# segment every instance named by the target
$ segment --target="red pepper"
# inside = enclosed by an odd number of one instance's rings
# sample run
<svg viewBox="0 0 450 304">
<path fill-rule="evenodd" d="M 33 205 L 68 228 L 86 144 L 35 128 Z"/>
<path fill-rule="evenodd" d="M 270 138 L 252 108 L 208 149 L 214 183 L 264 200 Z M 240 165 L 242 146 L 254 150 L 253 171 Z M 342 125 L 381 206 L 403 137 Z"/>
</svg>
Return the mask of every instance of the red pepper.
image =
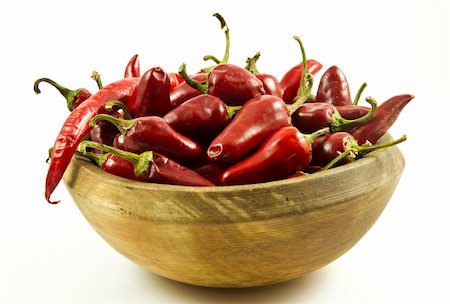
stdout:
<svg viewBox="0 0 450 304">
<path fill-rule="evenodd" d="M 131 95 L 139 78 L 126 78 L 108 85 L 85 101 L 71 112 L 56 139 L 47 176 L 46 183 L 45 197 L 49 203 L 58 203 L 58 201 L 51 201 L 50 196 L 60 181 L 78 145 L 86 134 L 92 129 L 89 123 L 90 120 L 102 110 L 107 102 L 112 99 L 119 99 Z"/>
<path fill-rule="evenodd" d="M 139 155 L 129 152 L 124 151 L 105 145 L 90 141 L 84 141 L 78 146 L 78 151 L 84 154 L 88 154 L 87 148 L 92 148 L 113 154 L 131 163 L 134 168 L 134 178 L 140 181 L 179 185 L 200 186 L 214 186 L 214 184 L 193 171 L 175 162 L 160 154 L 149 151 L 144 152 Z M 111 163 L 108 169 L 111 173 L 121 176 L 130 175 L 130 169 L 128 165 L 124 165 L 123 161 L 117 162 Z"/>
<path fill-rule="evenodd" d="M 374 144 L 385 134 L 394 123 L 400 114 L 403 109 L 415 96 L 408 94 L 404 94 L 402 95 L 394 96 L 382 103 L 378 108 L 376 112 L 374 117 L 367 123 L 363 125 L 358 127 L 350 132 L 359 144 L 363 144 L 367 141 Z"/>
<path fill-rule="evenodd" d="M 349 106 L 335 106 L 336 109 L 339 113 L 344 119 L 356 119 L 361 117 L 365 115 L 369 112 L 371 108 L 362 106 L 356 106 L 353 105 Z M 318 104 L 326 104 L 324 103 L 315 103 Z"/>
<path fill-rule="evenodd" d="M 184 102 L 194 97 L 202 94 L 201 92 L 196 89 L 195 89 L 188 84 L 183 80 L 184 81 L 177 86 L 171 91 L 170 96 L 171 109 L 175 108 Z M 192 79 L 196 81 L 202 82 L 207 80 L 208 74 L 206 73 L 201 73 L 191 76 Z"/>
<path fill-rule="evenodd" d="M 326 129 L 322 130 L 310 135 L 303 135 L 299 130 L 291 126 L 278 129 L 270 136 L 254 154 L 240 162 L 229 168 L 223 173 L 221 183 L 227 185 L 245 184 L 263 182 L 281 179 L 289 176 L 308 167 L 311 160 L 312 151 L 311 144 L 315 138 L 329 131 Z"/>
<path fill-rule="evenodd" d="M 248 71 L 232 64 L 220 64 L 214 67 L 208 76 L 207 81 L 201 82 L 196 81 L 188 76 L 186 72 L 186 65 L 183 63 L 180 68 L 179 73 L 184 79 L 186 83 L 204 94 L 209 94 L 218 97 L 228 105 L 235 106 L 239 106 L 251 99 L 265 94 L 262 81 Z"/>
<path fill-rule="evenodd" d="M 202 155 L 192 161 L 183 164 L 188 168 L 194 171 L 214 184 L 219 185 L 221 181 L 221 177 L 225 169 L 216 162 L 211 160 L 207 157 L 206 153 L 202 153 Z"/>
<path fill-rule="evenodd" d="M 146 72 L 141 77 L 137 85 L 133 95 L 128 102 L 127 106 L 131 113 L 135 117 L 147 116 L 151 115 L 164 116 L 170 109 L 170 82 L 169 77 L 164 70 L 159 67 L 154 67 Z"/>
<path fill-rule="evenodd" d="M 68 110 L 71 111 L 77 107 L 83 102 L 93 95 L 87 90 L 83 88 L 80 88 L 75 90 L 71 90 L 65 87 L 60 85 L 54 81 L 48 78 L 41 78 L 36 80 L 34 84 L 34 90 L 36 94 L 40 94 L 41 92 L 39 88 L 39 83 L 44 82 L 51 84 L 54 87 L 66 98 Z"/>
<path fill-rule="evenodd" d="M 329 103 L 336 106 L 347 106 L 352 105 L 352 101 L 349 87 L 348 82 L 343 72 L 336 66 L 332 66 L 322 75 L 317 92 L 315 99 L 315 102 L 324 102 Z"/>
<path fill-rule="evenodd" d="M 245 103 L 232 121 L 212 142 L 209 147 L 207 152 L 210 159 L 218 161 L 222 164 L 232 164 L 242 159 L 257 148 L 263 142 L 277 129 L 291 125 L 291 116 L 306 99 L 309 95 L 313 84 L 313 80 L 311 74 L 302 75 L 301 85 L 299 91 L 299 97 L 296 102 L 292 105 L 287 106 L 282 99 L 271 95 L 265 95 L 254 98 Z M 303 61 L 306 66 L 306 57 L 303 46 L 299 38 L 295 37 L 299 43 L 302 51 Z"/>
<path fill-rule="evenodd" d="M 133 163 L 112 153 L 95 153 L 87 151 L 83 151 L 80 153 L 96 163 L 103 171 L 110 173 L 114 175 L 133 180 L 138 180 L 138 177 L 135 175 Z M 83 144 L 84 142 L 80 143 Z"/>
<path fill-rule="evenodd" d="M 140 77 L 140 65 L 139 61 L 138 54 L 136 54 L 130 59 L 125 69 L 124 76 L 124 78 Z"/>
<path fill-rule="evenodd" d="M 169 76 L 170 84 L 170 92 L 172 92 L 176 86 L 177 86 L 183 82 L 184 82 L 184 79 L 177 73 L 169 73 L 168 76 Z"/>
<path fill-rule="evenodd" d="M 280 82 L 281 87 L 283 92 L 283 96 L 282 98 L 286 103 L 290 104 L 294 102 L 294 98 L 298 95 L 298 91 L 300 86 L 300 81 L 302 77 L 303 73 L 303 63 L 300 63 L 289 70 L 283 77 Z M 322 64 L 313 59 L 309 59 L 306 64 L 307 68 L 307 74 L 315 75 L 322 68 Z"/>
<path fill-rule="evenodd" d="M 283 94 L 283 90 L 280 83 L 276 77 L 270 74 L 260 73 L 256 66 L 256 62 L 260 56 L 260 52 L 257 52 L 253 58 L 247 58 L 247 64 L 245 68 L 257 77 L 263 83 L 263 87 L 266 94 L 273 95 L 282 98 Z"/>
<path fill-rule="evenodd" d="M 98 122 L 104 120 L 111 122 L 116 126 L 124 137 L 123 144 L 126 151 L 137 153 L 142 153 L 150 150 L 164 155 L 176 161 L 186 161 L 195 158 L 200 155 L 202 150 L 199 145 L 188 138 L 175 131 L 167 124 L 165 120 L 157 116 L 147 116 L 129 120 L 119 119 L 110 115 L 103 114 L 99 114 L 90 121 L 93 126 Z"/>
<path fill-rule="evenodd" d="M 163 118 L 174 130 L 198 142 L 209 142 L 223 130 L 228 122 L 228 118 L 234 114 L 235 107 L 229 107 L 221 100 L 213 95 L 203 94 L 190 99 L 168 113 Z"/>
<path fill-rule="evenodd" d="M 351 130 L 371 120 L 375 115 L 377 108 L 377 104 L 375 100 L 369 97 L 366 99 L 372 106 L 371 110 L 363 116 L 355 119 L 347 119 L 343 118 L 338 110 L 332 105 L 328 103 L 306 103 L 300 106 L 298 110 L 292 115 L 292 124 L 304 133 L 311 133 L 322 128 L 329 127 L 332 133 Z"/>
<path fill-rule="evenodd" d="M 406 135 L 396 140 L 374 145 L 368 144 L 360 146 L 352 135 L 346 132 L 338 132 L 333 134 L 320 137 L 316 139 L 312 145 L 313 152 L 312 153 L 312 159 L 311 164 L 324 167 L 320 170 L 325 170 L 335 166 L 344 164 L 353 161 L 364 154 L 377 149 L 384 148 L 397 144 L 406 140 Z"/>
</svg>

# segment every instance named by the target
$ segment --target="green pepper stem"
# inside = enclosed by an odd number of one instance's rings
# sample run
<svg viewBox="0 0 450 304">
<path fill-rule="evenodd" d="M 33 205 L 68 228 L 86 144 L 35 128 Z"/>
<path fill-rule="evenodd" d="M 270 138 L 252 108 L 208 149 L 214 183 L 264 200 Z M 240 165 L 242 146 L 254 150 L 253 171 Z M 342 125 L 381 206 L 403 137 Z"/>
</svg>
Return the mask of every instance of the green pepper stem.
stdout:
<svg viewBox="0 0 450 304">
<path fill-rule="evenodd" d="M 368 144 L 360 145 L 357 144 L 357 141 L 352 142 L 352 149 L 359 154 L 364 154 L 372 151 L 375 150 L 389 147 L 400 143 L 406 141 L 407 137 L 406 133 L 403 136 L 398 139 L 386 142 L 376 144 L 372 144 L 368 142 Z"/>
<path fill-rule="evenodd" d="M 303 44 L 298 36 L 294 36 L 294 38 L 299 44 L 301 50 L 302 56 L 302 74 L 299 88 L 298 93 L 296 97 L 296 101 L 292 104 L 287 107 L 291 116 L 307 99 L 308 99 L 312 89 L 314 83 L 314 79 L 312 74 L 307 73 L 307 62 L 306 53 Z"/>
<path fill-rule="evenodd" d="M 332 160 L 325 166 L 318 171 L 324 171 L 329 169 L 333 167 L 342 160 L 350 155 L 353 152 L 350 150 L 345 150 L 345 151 L 341 153 Z"/>
<path fill-rule="evenodd" d="M 359 102 L 360 98 L 362 94 L 362 93 L 367 86 L 368 85 L 365 81 L 360 87 L 359 90 L 358 90 L 354 100 L 353 103 L 354 106 L 357 106 Z"/>
<path fill-rule="evenodd" d="M 315 139 L 321 136 L 326 134 L 330 134 L 330 130 L 327 126 L 327 128 L 320 129 L 310 134 L 305 134 L 303 135 L 310 144 L 311 144 L 311 146 Z"/>
<path fill-rule="evenodd" d="M 226 42 L 225 52 L 223 58 L 219 61 L 215 56 L 209 55 L 205 56 L 206 58 L 214 60 L 217 64 L 224 63 L 228 63 L 229 58 L 230 44 L 229 28 L 226 23 L 225 19 L 218 13 L 216 13 L 212 15 L 218 19 L 220 23 L 221 29 L 223 29 L 225 34 Z M 215 66 L 216 65 L 205 68 L 203 68 L 202 71 L 209 73 L 212 71 Z"/>
<path fill-rule="evenodd" d="M 66 100 L 67 102 L 67 106 L 70 111 L 72 111 L 73 103 L 74 100 L 78 93 L 83 90 L 83 88 L 75 89 L 77 90 L 72 90 L 60 85 L 56 82 L 48 78 L 40 78 L 35 81 L 34 86 L 34 91 L 36 94 L 40 94 L 42 92 L 39 88 L 40 82 L 44 82 L 48 83 L 57 89 Z"/>
<path fill-rule="evenodd" d="M 93 128 L 99 121 L 103 120 L 107 121 L 113 124 L 119 130 L 121 134 L 125 136 L 127 131 L 128 130 L 132 127 L 133 127 L 135 123 L 135 119 L 127 120 L 118 118 L 111 115 L 105 114 L 99 114 L 90 120 L 90 124 Z"/>
<path fill-rule="evenodd" d="M 90 77 L 96 82 L 99 90 L 103 88 L 102 79 L 101 81 L 101 76 L 98 72 L 94 70 L 91 75 Z"/>
<path fill-rule="evenodd" d="M 186 71 L 186 65 L 184 62 L 180 67 L 178 72 L 179 72 L 180 75 L 185 81 L 188 85 L 204 94 L 207 94 L 209 89 L 209 86 L 208 81 L 200 82 L 196 81 L 188 76 L 188 75 Z"/>
<path fill-rule="evenodd" d="M 256 66 L 256 63 L 260 56 L 260 52 L 259 51 L 252 57 L 248 57 L 246 61 L 246 64 L 245 69 L 249 71 L 254 75 L 260 74 L 259 71 Z"/>
<path fill-rule="evenodd" d="M 213 61 L 217 64 L 220 64 L 221 63 L 219 59 L 213 55 L 205 55 L 203 58 L 204 61 L 212 60 Z"/>
<path fill-rule="evenodd" d="M 375 114 L 377 109 L 377 104 L 376 100 L 370 97 L 367 97 L 366 100 L 371 106 L 370 111 L 363 116 L 359 118 L 351 120 L 344 119 L 337 110 L 333 113 L 331 126 L 331 130 L 333 133 L 337 132 L 346 131 L 350 130 L 371 120 Z"/>
<path fill-rule="evenodd" d="M 153 151 L 147 151 L 140 154 L 139 155 L 131 152 L 124 151 L 114 147 L 106 145 L 91 141 L 84 141 L 79 144 L 77 149 L 79 152 L 84 154 L 87 153 L 87 148 L 91 148 L 107 152 L 120 157 L 129 161 L 133 164 L 134 168 L 134 172 L 136 176 L 140 176 L 148 167 L 150 163 L 153 159 Z"/>
<path fill-rule="evenodd" d="M 242 107 L 243 106 L 227 106 L 227 114 L 229 119 L 231 120 Z"/>
<path fill-rule="evenodd" d="M 105 106 L 105 109 L 108 111 L 112 111 L 113 109 L 113 107 L 117 107 L 123 111 L 124 115 L 124 119 L 129 120 L 133 119 L 133 117 L 131 113 L 125 104 L 118 100 L 114 99 L 109 101 L 108 101 Z"/>
<path fill-rule="evenodd" d="M 101 153 L 103 154 L 97 153 L 92 152 L 85 149 L 82 151 L 77 151 L 80 155 L 86 157 L 90 160 L 96 163 L 98 167 L 102 168 L 103 165 L 106 161 L 109 154 L 110 153 Z"/>
</svg>

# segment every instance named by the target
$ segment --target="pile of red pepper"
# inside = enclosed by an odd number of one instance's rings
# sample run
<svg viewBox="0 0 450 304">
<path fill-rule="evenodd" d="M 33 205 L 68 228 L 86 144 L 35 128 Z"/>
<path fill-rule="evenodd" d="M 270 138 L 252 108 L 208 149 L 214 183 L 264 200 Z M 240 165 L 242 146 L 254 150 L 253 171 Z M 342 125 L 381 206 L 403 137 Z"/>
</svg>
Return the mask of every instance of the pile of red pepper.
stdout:
<svg viewBox="0 0 450 304">
<path fill-rule="evenodd" d="M 314 76 L 323 66 L 317 61 L 307 58 L 302 42 L 295 36 L 302 52 L 302 62 L 291 69 L 279 80 L 271 74 L 260 73 L 256 67 L 259 53 L 248 59 L 245 68 L 228 63 L 229 49 L 229 29 L 223 17 L 215 13 L 226 36 L 226 49 L 222 61 L 211 55 L 205 56 L 204 60 L 213 60 L 215 64 L 189 76 L 183 63 L 177 73 L 167 73 L 159 67 L 151 68 L 141 75 L 138 54 L 132 57 L 125 69 L 124 78 L 103 87 L 98 73 L 93 73 L 92 78 L 97 81 L 99 91 L 93 95 L 85 89 L 70 90 L 47 78 L 39 78 L 34 85 L 35 92 L 40 94 L 39 85 L 44 81 L 57 88 L 66 99 L 70 112 L 51 150 L 49 169 L 46 182 L 45 197 L 51 204 L 50 196 L 60 181 L 73 155 L 78 154 L 87 157 L 105 171 L 123 177 L 139 181 L 182 185 L 203 186 L 249 184 L 302 176 L 350 162 L 373 150 L 393 145 L 406 140 L 405 136 L 387 143 L 376 144 L 393 124 L 404 107 L 414 97 L 408 94 L 395 96 L 378 105 L 374 99 L 366 97 L 370 107 L 359 106 L 358 102 L 366 84 L 363 84 L 352 101 L 346 76 L 338 67 L 332 66 L 322 74 L 316 94 L 312 94 Z"/>
</svg>

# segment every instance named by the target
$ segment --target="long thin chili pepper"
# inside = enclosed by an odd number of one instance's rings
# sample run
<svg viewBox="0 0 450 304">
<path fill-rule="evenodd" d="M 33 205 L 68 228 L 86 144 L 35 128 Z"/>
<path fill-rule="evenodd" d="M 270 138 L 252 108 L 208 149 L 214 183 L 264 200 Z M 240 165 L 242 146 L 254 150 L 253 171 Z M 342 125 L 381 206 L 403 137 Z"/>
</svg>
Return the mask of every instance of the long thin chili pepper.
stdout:
<svg viewBox="0 0 450 304">
<path fill-rule="evenodd" d="M 125 69 L 124 76 L 124 78 L 140 77 L 140 66 L 138 54 L 135 54 L 129 61 Z"/>
<path fill-rule="evenodd" d="M 85 101 L 71 112 L 56 139 L 46 180 L 45 197 L 48 202 L 54 204 L 60 201 L 51 201 L 50 197 L 61 179 L 72 157 L 76 150 L 77 146 L 83 138 L 93 127 L 88 122 L 101 111 L 109 100 L 114 99 L 119 99 L 131 95 L 139 78 L 125 78 L 108 85 Z"/>
</svg>

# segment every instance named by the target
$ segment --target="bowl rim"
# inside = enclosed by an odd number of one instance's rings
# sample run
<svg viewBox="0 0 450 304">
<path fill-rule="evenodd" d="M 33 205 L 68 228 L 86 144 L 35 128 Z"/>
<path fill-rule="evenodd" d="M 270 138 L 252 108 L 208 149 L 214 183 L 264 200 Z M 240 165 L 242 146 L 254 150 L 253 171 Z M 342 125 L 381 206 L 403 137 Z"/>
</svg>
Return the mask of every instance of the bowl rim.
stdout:
<svg viewBox="0 0 450 304">
<path fill-rule="evenodd" d="M 303 183 L 312 179 L 325 178 L 330 178 L 343 172 L 352 170 L 359 173 L 361 167 L 369 167 L 380 158 L 386 157 L 390 154 L 397 154 L 402 156 L 400 149 L 396 145 L 378 150 L 373 151 L 354 161 L 322 172 L 317 172 L 303 176 L 272 181 L 258 183 L 239 185 L 219 185 L 210 187 L 177 185 L 168 184 L 150 183 L 132 180 L 111 174 L 102 170 L 97 166 L 87 159 L 81 156 L 74 156 L 71 161 L 76 162 L 90 173 L 99 175 L 101 180 L 108 179 L 108 183 L 113 184 L 119 184 L 126 187 L 131 187 L 135 189 L 154 191 L 180 192 L 203 193 L 226 193 L 238 191 L 248 191 L 270 189 L 277 187 Z M 393 138 L 387 133 L 379 142 L 387 141 Z M 126 180 L 126 185 L 123 184 Z"/>
</svg>

